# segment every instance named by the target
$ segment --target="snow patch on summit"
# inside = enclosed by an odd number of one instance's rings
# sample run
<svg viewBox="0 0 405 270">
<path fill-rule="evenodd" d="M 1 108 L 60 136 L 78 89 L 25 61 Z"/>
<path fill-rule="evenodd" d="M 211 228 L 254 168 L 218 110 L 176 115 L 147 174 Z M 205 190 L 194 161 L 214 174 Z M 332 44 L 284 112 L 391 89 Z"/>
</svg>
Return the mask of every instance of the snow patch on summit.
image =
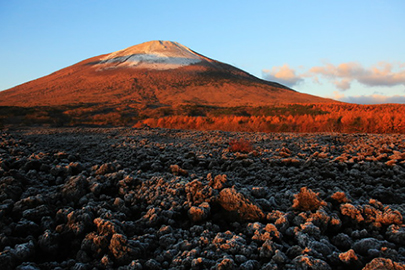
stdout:
<svg viewBox="0 0 405 270">
<path fill-rule="evenodd" d="M 118 67 L 131 67 L 144 68 L 165 70 L 166 69 L 173 69 L 197 63 L 202 61 L 199 59 L 186 58 L 176 57 L 171 57 L 161 56 L 154 54 L 133 54 L 135 55 L 123 56 L 110 59 L 102 60 L 101 65 L 106 64 L 112 64 L 114 65 L 107 68 Z"/>
<path fill-rule="evenodd" d="M 202 56 L 194 52 L 188 48 L 176 42 L 166 41 L 152 41 L 137 45 L 112 53 L 101 59 L 98 65 L 101 65 L 100 70 L 122 67 L 128 67 L 141 68 L 165 70 L 178 68 L 184 66 L 195 64 L 205 59 Z"/>
</svg>

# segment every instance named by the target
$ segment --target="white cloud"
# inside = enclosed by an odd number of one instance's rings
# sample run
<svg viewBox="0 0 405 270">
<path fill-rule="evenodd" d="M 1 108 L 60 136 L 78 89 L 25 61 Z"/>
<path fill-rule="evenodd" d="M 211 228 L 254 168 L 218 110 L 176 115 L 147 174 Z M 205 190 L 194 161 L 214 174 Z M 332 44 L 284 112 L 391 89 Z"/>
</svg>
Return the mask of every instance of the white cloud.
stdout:
<svg viewBox="0 0 405 270">
<path fill-rule="evenodd" d="M 347 63 L 343 63 L 336 66 L 329 63 L 324 64 L 324 66 L 316 66 L 309 69 L 307 76 L 321 76 L 331 81 L 340 90 L 344 91 L 350 88 L 352 82 L 356 81 L 362 84 L 370 87 L 383 86 L 388 86 L 388 87 L 400 85 L 405 85 L 405 68 L 404 64 L 393 64 L 386 62 L 381 62 L 369 68 L 365 68 L 357 62 L 348 62 Z"/>
<path fill-rule="evenodd" d="M 394 103 L 405 104 L 405 96 L 396 95 L 394 96 L 387 96 L 376 94 L 368 95 L 350 96 L 346 96 L 340 92 L 336 91 L 334 92 L 333 93 L 333 99 L 345 102 L 359 104 L 375 104 Z"/>
<path fill-rule="evenodd" d="M 287 64 L 280 67 L 274 67 L 270 70 L 264 70 L 262 71 L 264 79 L 278 82 L 291 87 L 304 81 L 305 78 L 312 78 L 312 82 L 319 84 L 320 82 L 320 78 L 324 78 L 334 85 L 338 90 L 343 91 L 350 89 L 353 82 L 357 82 L 363 85 L 371 87 L 391 87 L 401 85 L 405 86 L 405 63 L 392 63 L 381 61 L 375 65 L 367 68 L 356 62 L 350 62 L 342 63 L 338 65 L 334 65 L 330 63 L 325 63 L 321 66 L 315 66 L 299 74 Z"/>
<path fill-rule="evenodd" d="M 349 89 L 351 85 L 351 80 L 347 79 L 343 79 L 341 80 L 336 80 L 332 82 L 339 90 L 344 91 Z"/>
<path fill-rule="evenodd" d="M 270 70 L 262 70 L 263 76 L 264 79 L 277 82 L 285 85 L 289 87 L 292 87 L 302 82 L 304 80 L 301 77 L 296 75 L 296 71 L 295 70 L 290 68 L 288 64 L 284 64 L 283 66 L 279 67 L 274 67 Z"/>
</svg>

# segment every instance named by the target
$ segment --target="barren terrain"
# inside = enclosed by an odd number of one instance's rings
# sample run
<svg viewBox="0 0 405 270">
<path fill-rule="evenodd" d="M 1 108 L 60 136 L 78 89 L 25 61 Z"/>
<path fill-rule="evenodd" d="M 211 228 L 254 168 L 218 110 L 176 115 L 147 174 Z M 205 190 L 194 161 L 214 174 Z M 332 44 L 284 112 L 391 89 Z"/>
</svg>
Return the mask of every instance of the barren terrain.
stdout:
<svg viewBox="0 0 405 270">
<path fill-rule="evenodd" d="M 405 269 L 405 142 L 405 135 L 339 134 L 250 133 L 211 131 L 192 131 L 161 129 L 97 128 L 31 128 L 15 130 L 2 130 L 0 141 L 0 264 L 3 269 L 269 269 Z"/>
</svg>

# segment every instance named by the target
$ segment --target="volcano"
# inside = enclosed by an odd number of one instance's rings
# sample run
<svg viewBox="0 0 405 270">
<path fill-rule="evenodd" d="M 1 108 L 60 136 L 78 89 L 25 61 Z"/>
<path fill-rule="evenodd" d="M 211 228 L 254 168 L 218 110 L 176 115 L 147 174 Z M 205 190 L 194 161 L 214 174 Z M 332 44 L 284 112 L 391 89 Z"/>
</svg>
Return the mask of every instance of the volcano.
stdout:
<svg viewBox="0 0 405 270">
<path fill-rule="evenodd" d="M 280 84 L 260 79 L 228 64 L 211 59 L 188 48 L 176 42 L 166 41 L 150 41 L 108 54 L 93 57 L 40 78 L 4 91 L 0 92 L 0 106 L 18 106 L 23 107 L 92 104 L 103 104 L 109 107 L 129 106 L 133 107 L 152 106 L 159 107 L 185 105 L 204 105 L 225 107 L 240 106 L 258 106 L 288 103 L 319 103 L 332 102 L 331 100 L 297 92 Z"/>
</svg>

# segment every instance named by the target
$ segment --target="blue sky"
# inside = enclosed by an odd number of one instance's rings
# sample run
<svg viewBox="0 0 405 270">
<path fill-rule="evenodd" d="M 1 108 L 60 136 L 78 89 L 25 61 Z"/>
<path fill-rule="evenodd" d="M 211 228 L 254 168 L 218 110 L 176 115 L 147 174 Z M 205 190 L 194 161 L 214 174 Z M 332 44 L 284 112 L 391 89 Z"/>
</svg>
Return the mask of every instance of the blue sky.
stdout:
<svg viewBox="0 0 405 270">
<path fill-rule="evenodd" d="M 167 40 L 176 41 L 208 57 L 234 65 L 260 78 L 281 82 L 301 92 L 358 103 L 405 102 L 405 0 L 335 1 L 324 0 L 248 1 L 213 1 L 209 0 L 201 1 L 110 1 L 96 0 L 88 1 L 20 0 L 20 1 L 0 1 L 0 91 L 40 77 L 90 57 L 115 51 L 150 40 Z"/>
</svg>

